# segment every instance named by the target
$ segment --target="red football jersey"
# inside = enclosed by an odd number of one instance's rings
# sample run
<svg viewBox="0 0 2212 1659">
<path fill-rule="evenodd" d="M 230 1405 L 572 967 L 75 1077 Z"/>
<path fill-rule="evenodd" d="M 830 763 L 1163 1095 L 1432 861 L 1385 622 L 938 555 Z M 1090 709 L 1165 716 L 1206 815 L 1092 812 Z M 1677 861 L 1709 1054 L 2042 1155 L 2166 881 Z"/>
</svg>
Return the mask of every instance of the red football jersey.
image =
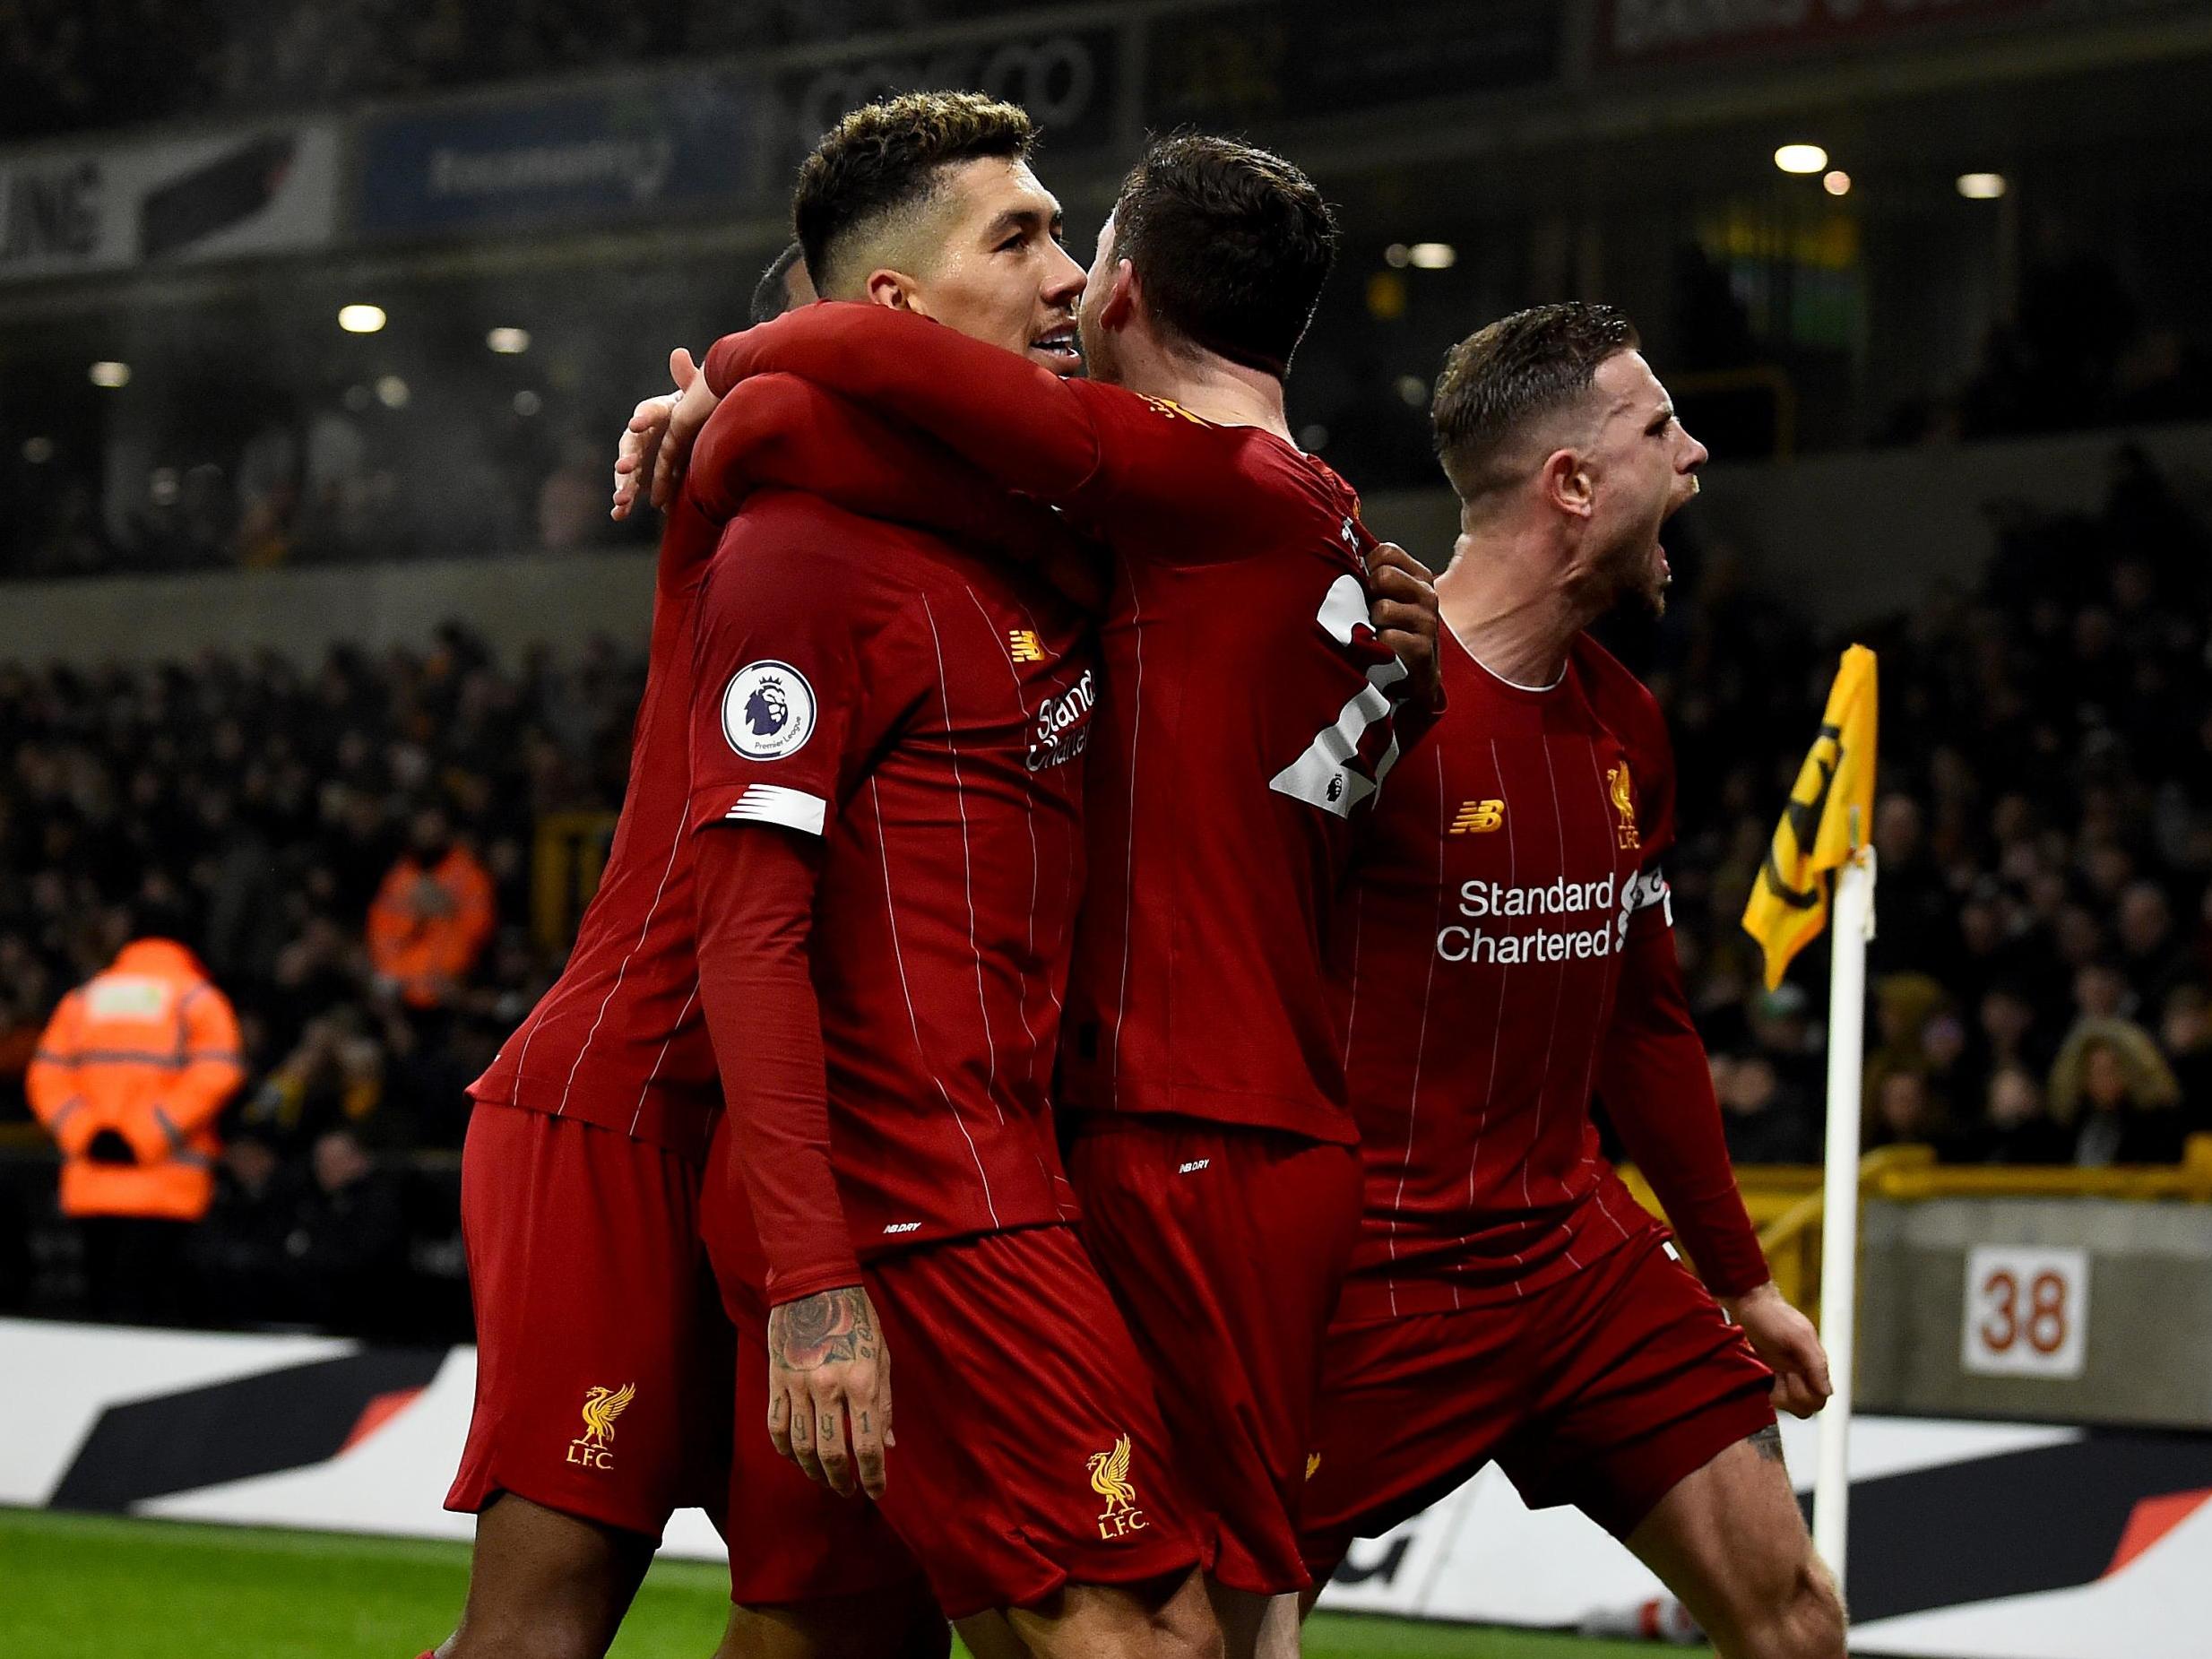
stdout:
<svg viewBox="0 0 2212 1659">
<path fill-rule="evenodd" d="M 1365 554 L 1373 545 L 1352 489 L 1326 464 L 1259 428 L 1220 427 L 1111 385 L 1058 379 L 1024 359 L 909 315 L 868 306 L 822 304 L 715 344 L 705 372 L 718 390 L 764 370 L 799 376 L 916 424 L 1014 488 L 1050 501 L 1114 556 L 1112 593 L 1100 643 L 1109 694 L 1098 716 L 1088 835 L 1090 878 L 1068 993 L 1061 1102 L 1075 1110 L 1171 1113 L 1352 1141 L 1323 964 L 1324 932 L 1351 847 L 1351 821 L 1397 762 L 1408 674 L 1370 628 Z"/>
<path fill-rule="evenodd" d="M 855 515 L 798 490 L 762 489 L 727 528 L 697 612 L 697 696 L 690 738 L 690 825 L 707 834 L 724 823 L 777 825 L 824 841 L 808 951 L 825 1052 L 831 1163 L 857 1256 L 1073 1217 L 1048 1099 L 1082 869 L 1082 766 L 1099 687 L 1083 620 L 1034 576 L 967 552 L 923 529 Z M 781 1240 L 764 1239 L 773 1272 Z"/>
<path fill-rule="evenodd" d="M 721 1098 L 713 1054 L 698 1007 L 688 835 L 692 615 L 718 529 L 687 502 L 670 516 L 658 564 L 648 676 L 633 736 L 632 760 L 623 807 L 597 892 L 585 910 L 566 969 L 469 1091 L 475 1099 L 576 1118 L 697 1157 L 704 1154 Z"/>
<path fill-rule="evenodd" d="M 1031 533 L 986 480 L 944 471 L 942 454 L 921 452 L 909 436 L 799 382 L 768 376 L 727 403 L 700 437 L 694 465 L 716 488 L 688 492 L 671 510 L 659 557 L 648 677 L 635 730 L 627 788 L 609 857 L 563 972 L 471 1090 L 472 1097 L 580 1119 L 696 1156 L 704 1154 L 721 1099 L 721 1078 L 698 1002 L 694 876 L 688 825 L 694 678 L 694 609 L 722 526 L 750 487 L 834 469 L 852 502 L 890 511 L 910 496 L 916 468 L 938 466 L 938 510 L 1009 546 Z"/>
<path fill-rule="evenodd" d="M 1617 1005 L 1624 963 L 1637 963 L 1638 1002 L 1664 1001 L 1674 972 L 1670 895 L 1661 863 L 1674 837 L 1672 760 L 1662 717 L 1649 692 L 1587 635 L 1577 637 L 1560 683 L 1539 690 L 1507 684 L 1476 661 L 1447 630 L 1441 646 L 1449 710 L 1369 821 L 1331 954 L 1347 1068 L 1367 1172 L 1366 1216 L 1341 1315 L 1349 1320 L 1510 1300 L 1586 1265 L 1654 1225 L 1601 1154 L 1589 1106 L 1597 1087 L 1638 1094 L 1631 1109 L 1659 1124 L 1646 1143 L 1684 1142 L 1686 1175 L 1666 1184 L 1698 1198 L 1682 1205 L 1692 1249 L 1724 1263 L 1731 1292 L 1766 1277 L 1729 1173 L 1704 1058 L 1683 1013 L 1659 1074 L 1613 1083 Z"/>
</svg>

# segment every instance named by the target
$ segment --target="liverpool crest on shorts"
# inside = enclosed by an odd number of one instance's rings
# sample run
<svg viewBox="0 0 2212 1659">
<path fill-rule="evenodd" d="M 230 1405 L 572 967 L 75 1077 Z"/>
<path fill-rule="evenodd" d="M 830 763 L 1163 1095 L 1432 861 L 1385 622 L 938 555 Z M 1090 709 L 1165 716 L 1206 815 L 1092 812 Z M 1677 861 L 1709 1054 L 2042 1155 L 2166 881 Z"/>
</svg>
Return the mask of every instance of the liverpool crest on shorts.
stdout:
<svg viewBox="0 0 2212 1659">
<path fill-rule="evenodd" d="M 1100 1538 L 1110 1541 L 1145 1529 L 1149 1523 L 1144 1510 L 1138 1507 L 1136 1491 L 1128 1477 L 1132 1453 L 1130 1437 L 1124 1433 L 1109 1451 L 1092 1454 L 1086 1462 L 1091 1488 L 1105 1500 L 1105 1510 L 1097 1518 Z"/>
<path fill-rule="evenodd" d="M 589 1387 L 580 1411 L 585 1430 L 583 1435 L 569 1443 L 566 1461 L 587 1468 L 611 1470 L 615 1421 L 633 1400 L 635 1391 L 634 1382 L 614 1389 L 598 1386 Z"/>
</svg>

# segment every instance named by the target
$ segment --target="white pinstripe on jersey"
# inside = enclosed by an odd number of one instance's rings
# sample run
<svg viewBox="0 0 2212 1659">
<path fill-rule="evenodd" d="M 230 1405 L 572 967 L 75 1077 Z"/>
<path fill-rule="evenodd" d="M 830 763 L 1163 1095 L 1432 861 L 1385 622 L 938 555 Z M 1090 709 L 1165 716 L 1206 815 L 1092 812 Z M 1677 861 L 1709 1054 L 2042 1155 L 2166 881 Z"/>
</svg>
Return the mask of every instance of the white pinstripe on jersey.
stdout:
<svg viewBox="0 0 2212 1659">
<path fill-rule="evenodd" d="M 1438 952 L 1432 948 L 1427 953 L 1428 961 L 1409 1091 L 1405 1145 L 1399 1182 L 1392 1207 L 1401 1209 L 1411 1167 L 1420 1107 L 1420 1084 L 1435 985 Z M 1438 803 L 1436 901 L 1432 934 L 1442 928 L 1447 884 L 1445 877 L 1446 832 L 1448 825 L 1441 744 L 1430 745 L 1435 763 Z M 1392 1314 L 1397 1313 L 1395 1275 L 1388 1286 Z M 1388 1240 L 1390 1257 L 1395 1264 L 1396 1254 L 1395 1231 Z"/>
<path fill-rule="evenodd" d="M 867 784 L 877 828 L 877 842 L 881 859 L 886 913 L 891 936 L 894 959 L 910 1019 L 910 1026 L 918 1058 L 929 1074 L 969 1149 L 981 1185 L 985 1206 L 994 1228 L 1001 1225 L 987 1173 L 973 1138 L 937 1067 L 930 1063 L 920 1027 L 905 966 L 893 886 L 889 844 L 882 817 L 877 778 L 870 775 Z"/>
<path fill-rule="evenodd" d="M 998 1097 L 997 1046 L 989 1010 L 981 954 L 977 939 L 970 826 L 957 744 L 952 737 L 955 723 L 945 668 L 942 643 L 933 609 L 925 593 L 919 596 L 931 636 L 937 668 L 939 700 L 946 721 L 945 740 L 962 829 L 962 854 L 970 950 L 973 959 L 978 1001 L 988 1059 L 987 1095 L 1001 1125 L 1005 1123 L 1004 1110 Z"/>
</svg>

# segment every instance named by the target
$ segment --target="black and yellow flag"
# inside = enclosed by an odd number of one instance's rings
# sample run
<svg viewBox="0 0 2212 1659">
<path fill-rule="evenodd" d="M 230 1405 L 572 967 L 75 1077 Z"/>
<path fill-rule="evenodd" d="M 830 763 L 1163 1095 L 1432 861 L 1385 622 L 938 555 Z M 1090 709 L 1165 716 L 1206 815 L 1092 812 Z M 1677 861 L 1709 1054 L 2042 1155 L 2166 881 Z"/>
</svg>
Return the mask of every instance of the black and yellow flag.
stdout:
<svg viewBox="0 0 2212 1659">
<path fill-rule="evenodd" d="M 1802 766 L 1742 918 L 1742 926 L 1763 948 L 1767 988 L 1777 988 L 1791 959 L 1824 929 L 1829 912 L 1833 874 L 1866 841 L 1871 827 L 1877 746 L 1877 662 L 1874 652 L 1855 644 L 1845 650 L 1824 713 L 1820 732 Z"/>
</svg>

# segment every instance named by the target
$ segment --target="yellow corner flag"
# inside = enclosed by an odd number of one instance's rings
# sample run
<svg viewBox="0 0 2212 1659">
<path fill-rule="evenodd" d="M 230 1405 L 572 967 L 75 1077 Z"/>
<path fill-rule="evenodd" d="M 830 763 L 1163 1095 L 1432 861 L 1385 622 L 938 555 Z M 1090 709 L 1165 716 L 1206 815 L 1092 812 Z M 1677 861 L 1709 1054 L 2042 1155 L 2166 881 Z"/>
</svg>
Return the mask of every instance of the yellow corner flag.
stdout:
<svg viewBox="0 0 2212 1659">
<path fill-rule="evenodd" d="M 1802 766 L 1742 918 L 1742 926 L 1763 948 L 1767 989 L 1778 987 L 1789 963 L 1827 923 L 1833 872 L 1865 841 L 1871 825 L 1877 747 L 1877 661 L 1874 652 L 1855 644 L 1845 650 L 1824 713 L 1820 732 Z"/>
</svg>

